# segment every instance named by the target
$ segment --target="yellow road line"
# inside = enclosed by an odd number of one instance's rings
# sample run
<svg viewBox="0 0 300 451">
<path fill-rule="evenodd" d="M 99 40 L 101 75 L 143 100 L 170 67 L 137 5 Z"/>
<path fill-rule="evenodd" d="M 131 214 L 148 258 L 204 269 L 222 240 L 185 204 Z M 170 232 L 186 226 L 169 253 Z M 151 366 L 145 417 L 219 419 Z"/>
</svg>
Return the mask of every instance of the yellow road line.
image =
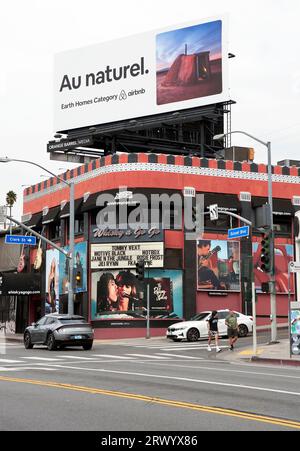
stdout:
<svg viewBox="0 0 300 451">
<path fill-rule="evenodd" d="M 191 403 L 164 399 L 135 394 L 89 387 L 46 381 L 17 378 L 15 378 L 1 376 L 0 381 L 22 383 L 47 387 L 63 389 L 101 395 L 118 397 L 141 401 L 149 403 L 150 402 L 171 407 L 183 408 L 208 413 L 229 416 L 251 421 L 261 422 L 280 426 L 300 430 L 300 422 L 278 418 L 260 415 L 229 409 L 207 406 Z"/>
</svg>

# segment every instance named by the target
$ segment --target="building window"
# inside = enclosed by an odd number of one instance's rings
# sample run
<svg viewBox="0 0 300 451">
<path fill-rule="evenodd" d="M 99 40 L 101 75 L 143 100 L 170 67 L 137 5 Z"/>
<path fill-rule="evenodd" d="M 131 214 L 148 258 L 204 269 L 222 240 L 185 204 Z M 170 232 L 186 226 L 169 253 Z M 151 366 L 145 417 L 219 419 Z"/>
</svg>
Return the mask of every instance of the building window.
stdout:
<svg viewBox="0 0 300 451">
<path fill-rule="evenodd" d="M 79 216 L 75 218 L 75 222 L 74 231 L 75 234 L 83 234 L 84 232 L 84 221 L 83 216 Z"/>
<path fill-rule="evenodd" d="M 49 239 L 52 240 L 56 240 L 60 238 L 61 236 L 61 226 L 60 222 L 53 222 L 49 224 Z"/>
<path fill-rule="evenodd" d="M 292 230 L 292 220 L 291 216 L 279 215 L 274 215 L 273 218 L 274 227 L 275 235 L 278 236 L 291 236 Z"/>
</svg>

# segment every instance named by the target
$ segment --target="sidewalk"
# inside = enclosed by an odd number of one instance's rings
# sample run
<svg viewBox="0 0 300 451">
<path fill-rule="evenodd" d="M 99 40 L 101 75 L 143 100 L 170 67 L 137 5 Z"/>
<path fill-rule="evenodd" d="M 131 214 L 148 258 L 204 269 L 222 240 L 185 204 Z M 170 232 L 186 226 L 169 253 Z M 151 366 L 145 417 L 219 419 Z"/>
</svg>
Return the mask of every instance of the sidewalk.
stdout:
<svg viewBox="0 0 300 451">
<path fill-rule="evenodd" d="M 243 360 L 248 362 L 268 364 L 275 365 L 292 366 L 296 366 L 300 367 L 300 356 L 294 356 L 290 357 L 289 339 L 281 339 L 280 342 L 273 344 L 258 345 L 256 355 L 253 355 L 253 348 L 249 347 L 242 349 L 237 349 L 234 351 L 229 351 L 219 356 L 224 360 L 228 360 L 232 361 Z"/>
</svg>

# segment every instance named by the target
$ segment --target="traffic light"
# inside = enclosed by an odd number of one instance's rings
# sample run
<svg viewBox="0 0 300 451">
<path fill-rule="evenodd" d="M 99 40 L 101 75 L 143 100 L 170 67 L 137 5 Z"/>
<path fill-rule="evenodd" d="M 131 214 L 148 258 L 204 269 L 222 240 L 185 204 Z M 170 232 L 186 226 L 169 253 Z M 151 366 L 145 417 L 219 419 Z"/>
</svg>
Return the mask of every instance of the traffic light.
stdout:
<svg viewBox="0 0 300 451">
<path fill-rule="evenodd" d="M 139 281 L 140 281 L 144 280 L 144 276 L 145 264 L 144 260 L 141 259 L 137 261 L 136 266 L 136 276 Z"/>
<path fill-rule="evenodd" d="M 265 233 L 263 236 L 261 243 L 261 254 L 260 258 L 261 262 L 261 268 L 263 272 L 269 273 L 271 270 L 271 248 L 270 244 L 271 238 L 269 233 Z"/>
<path fill-rule="evenodd" d="M 79 271 L 77 271 L 75 276 L 76 286 L 76 287 L 80 287 L 81 285 L 81 272 Z"/>
</svg>

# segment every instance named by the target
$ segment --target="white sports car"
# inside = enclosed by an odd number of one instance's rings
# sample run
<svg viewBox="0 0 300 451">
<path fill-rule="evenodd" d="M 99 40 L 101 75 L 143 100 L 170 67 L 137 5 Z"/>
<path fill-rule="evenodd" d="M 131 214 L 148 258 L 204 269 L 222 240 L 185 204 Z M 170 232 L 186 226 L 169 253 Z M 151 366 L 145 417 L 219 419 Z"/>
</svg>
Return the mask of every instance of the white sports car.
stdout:
<svg viewBox="0 0 300 451">
<path fill-rule="evenodd" d="M 212 311 L 207 311 L 196 314 L 191 320 L 174 324 L 167 328 L 166 337 L 175 341 L 179 341 L 186 339 L 189 341 L 196 341 L 202 338 L 208 337 L 208 333 L 207 320 L 210 318 Z M 248 333 L 252 333 L 253 327 L 253 318 L 238 312 L 234 312 L 237 317 L 239 329 L 239 336 L 244 337 L 248 335 Z M 227 327 L 225 324 L 225 318 L 229 315 L 229 310 L 218 310 L 218 328 L 220 336 L 227 336 Z"/>
</svg>

